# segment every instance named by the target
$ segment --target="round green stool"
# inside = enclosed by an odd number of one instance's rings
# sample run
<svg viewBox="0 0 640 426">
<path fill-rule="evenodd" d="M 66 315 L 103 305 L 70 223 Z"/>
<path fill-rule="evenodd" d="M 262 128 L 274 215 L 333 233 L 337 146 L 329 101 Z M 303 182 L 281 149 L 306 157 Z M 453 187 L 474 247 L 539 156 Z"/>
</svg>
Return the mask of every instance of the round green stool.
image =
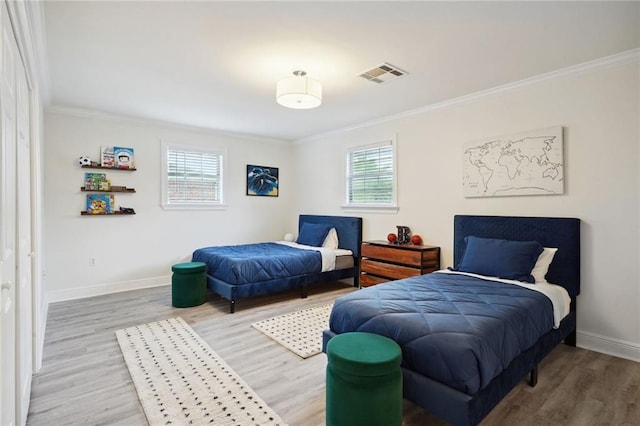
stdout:
<svg viewBox="0 0 640 426">
<path fill-rule="evenodd" d="M 328 359 L 326 374 L 326 425 L 335 426 L 394 426 L 402 424 L 402 376 L 401 367 L 402 353 L 398 344 L 387 337 L 370 333 L 352 332 L 337 335 L 328 342 L 326 351 Z"/>
<path fill-rule="evenodd" d="M 201 262 L 189 262 L 185 263 L 176 264 L 172 266 L 172 306 L 181 308 L 186 307 L 191 307 L 203 304 L 207 300 L 206 285 L 206 277 L 205 272 L 206 268 L 206 264 Z"/>
</svg>

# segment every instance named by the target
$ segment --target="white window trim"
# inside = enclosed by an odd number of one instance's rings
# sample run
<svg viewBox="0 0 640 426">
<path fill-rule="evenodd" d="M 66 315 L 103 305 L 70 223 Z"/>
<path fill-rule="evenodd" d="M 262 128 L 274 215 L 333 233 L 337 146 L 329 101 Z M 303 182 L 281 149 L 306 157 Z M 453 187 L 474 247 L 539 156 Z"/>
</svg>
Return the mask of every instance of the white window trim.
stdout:
<svg viewBox="0 0 640 426">
<path fill-rule="evenodd" d="M 348 197 L 347 188 L 348 180 L 346 166 L 343 170 L 343 187 L 345 192 L 344 197 L 345 202 L 341 207 L 344 211 L 351 212 L 376 213 L 386 213 L 391 214 L 396 213 L 400 210 L 397 201 L 398 186 L 397 163 L 397 142 L 396 133 L 389 137 L 378 139 L 378 142 L 354 145 L 347 146 L 344 151 L 343 157 L 343 163 L 350 151 L 368 149 L 373 148 L 391 143 L 393 158 L 393 175 L 392 198 L 391 203 L 387 204 L 364 204 L 348 203 Z"/>
<path fill-rule="evenodd" d="M 224 210 L 229 207 L 225 203 L 227 183 L 227 148 L 216 148 L 161 141 L 161 207 L 165 210 Z M 170 149 L 181 151 L 187 151 L 206 152 L 214 154 L 218 154 L 222 156 L 222 191 L 220 203 L 202 204 L 203 203 L 193 204 L 186 203 L 176 204 L 169 204 L 167 195 L 168 187 L 167 177 L 168 173 L 167 166 L 167 151 Z"/>
</svg>

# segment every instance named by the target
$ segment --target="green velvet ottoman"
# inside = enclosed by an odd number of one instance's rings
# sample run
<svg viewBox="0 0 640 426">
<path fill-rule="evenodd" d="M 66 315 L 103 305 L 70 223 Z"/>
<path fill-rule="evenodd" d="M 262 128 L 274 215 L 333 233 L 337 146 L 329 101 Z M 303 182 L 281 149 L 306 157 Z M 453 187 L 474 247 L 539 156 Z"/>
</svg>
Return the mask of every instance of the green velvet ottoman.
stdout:
<svg viewBox="0 0 640 426">
<path fill-rule="evenodd" d="M 326 351 L 328 359 L 326 374 L 326 425 L 337 426 L 394 426 L 402 424 L 402 377 L 401 366 L 402 352 L 397 343 L 386 337 L 370 333 L 354 332 L 337 335 L 328 342 Z"/>
<path fill-rule="evenodd" d="M 172 269 L 173 273 L 172 278 L 172 306 L 181 308 L 186 307 L 191 307 L 203 304 L 207 300 L 206 285 L 206 277 L 205 272 L 206 268 L 206 264 L 201 262 L 190 262 L 172 265 Z"/>
</svg>

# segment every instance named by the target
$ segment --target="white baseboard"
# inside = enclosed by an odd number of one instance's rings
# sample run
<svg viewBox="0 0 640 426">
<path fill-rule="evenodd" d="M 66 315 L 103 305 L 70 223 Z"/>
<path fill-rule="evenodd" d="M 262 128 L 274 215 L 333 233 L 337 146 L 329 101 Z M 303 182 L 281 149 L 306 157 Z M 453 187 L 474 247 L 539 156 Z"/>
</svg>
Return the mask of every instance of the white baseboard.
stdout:
<svg viewBox="0 0 640 426">
<path fill-rule="evenodd" d="M 86 287 L 79 287 L 68 289 L 51 291 L 47 293 L 47 299 L 49 303 L 52 303 L 71 300 L 108 294 L 139 289 L 168 285 L 171 283 L 171 275 L 157 277 L 104 284 Z"/>
<path fill-rule="evenodd" d="M 640 345 L 636 343 L 615 339 L 591 333 L 577 331 L 577 346 L 582 348 L 591 350 L 622 358 L 628 359 L 633 361 L 640 362 Z"/>
</svg>

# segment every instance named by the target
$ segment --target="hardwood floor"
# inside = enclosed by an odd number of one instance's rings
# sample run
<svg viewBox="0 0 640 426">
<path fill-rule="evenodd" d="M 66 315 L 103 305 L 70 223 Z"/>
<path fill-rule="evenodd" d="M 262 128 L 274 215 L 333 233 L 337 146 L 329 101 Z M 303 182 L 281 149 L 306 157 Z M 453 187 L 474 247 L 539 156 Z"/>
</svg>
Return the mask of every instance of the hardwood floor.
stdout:
<svg viewBox="0 0 640 426">
<path fill-rule="evenodd" d="M 166 286 L 52 304 L 49 309 L 42 370 L 33 378 L 31 402 L 27 425 L 145 425 L 146 421 L 114 334 L 117 329 L 180 315 L 290 426 L 324 425 L 324 388 L 326 357 L 323 353 L 304 360 L 249 326 L 252 322 L 297 310 L 324 304 L 355 289 L 347 284 L 334 283 L 310 289 L 308 299 L 300 299 L 297 291 L 238 301 L 235 315 L 228 314 L 228 302 L 211 294 L 207 303 L 196 308 L 171 308 L 171 287 Z M 640 425 L 640 363 L 568 346 L 560 345 L 541 363 L 537 387 L 531 388 L 523 380 L 486 418 L 482 425 Z M 418 407 L 405 401 L 403 424 L 408 426 L 445 424 Z"/>
</svg>

